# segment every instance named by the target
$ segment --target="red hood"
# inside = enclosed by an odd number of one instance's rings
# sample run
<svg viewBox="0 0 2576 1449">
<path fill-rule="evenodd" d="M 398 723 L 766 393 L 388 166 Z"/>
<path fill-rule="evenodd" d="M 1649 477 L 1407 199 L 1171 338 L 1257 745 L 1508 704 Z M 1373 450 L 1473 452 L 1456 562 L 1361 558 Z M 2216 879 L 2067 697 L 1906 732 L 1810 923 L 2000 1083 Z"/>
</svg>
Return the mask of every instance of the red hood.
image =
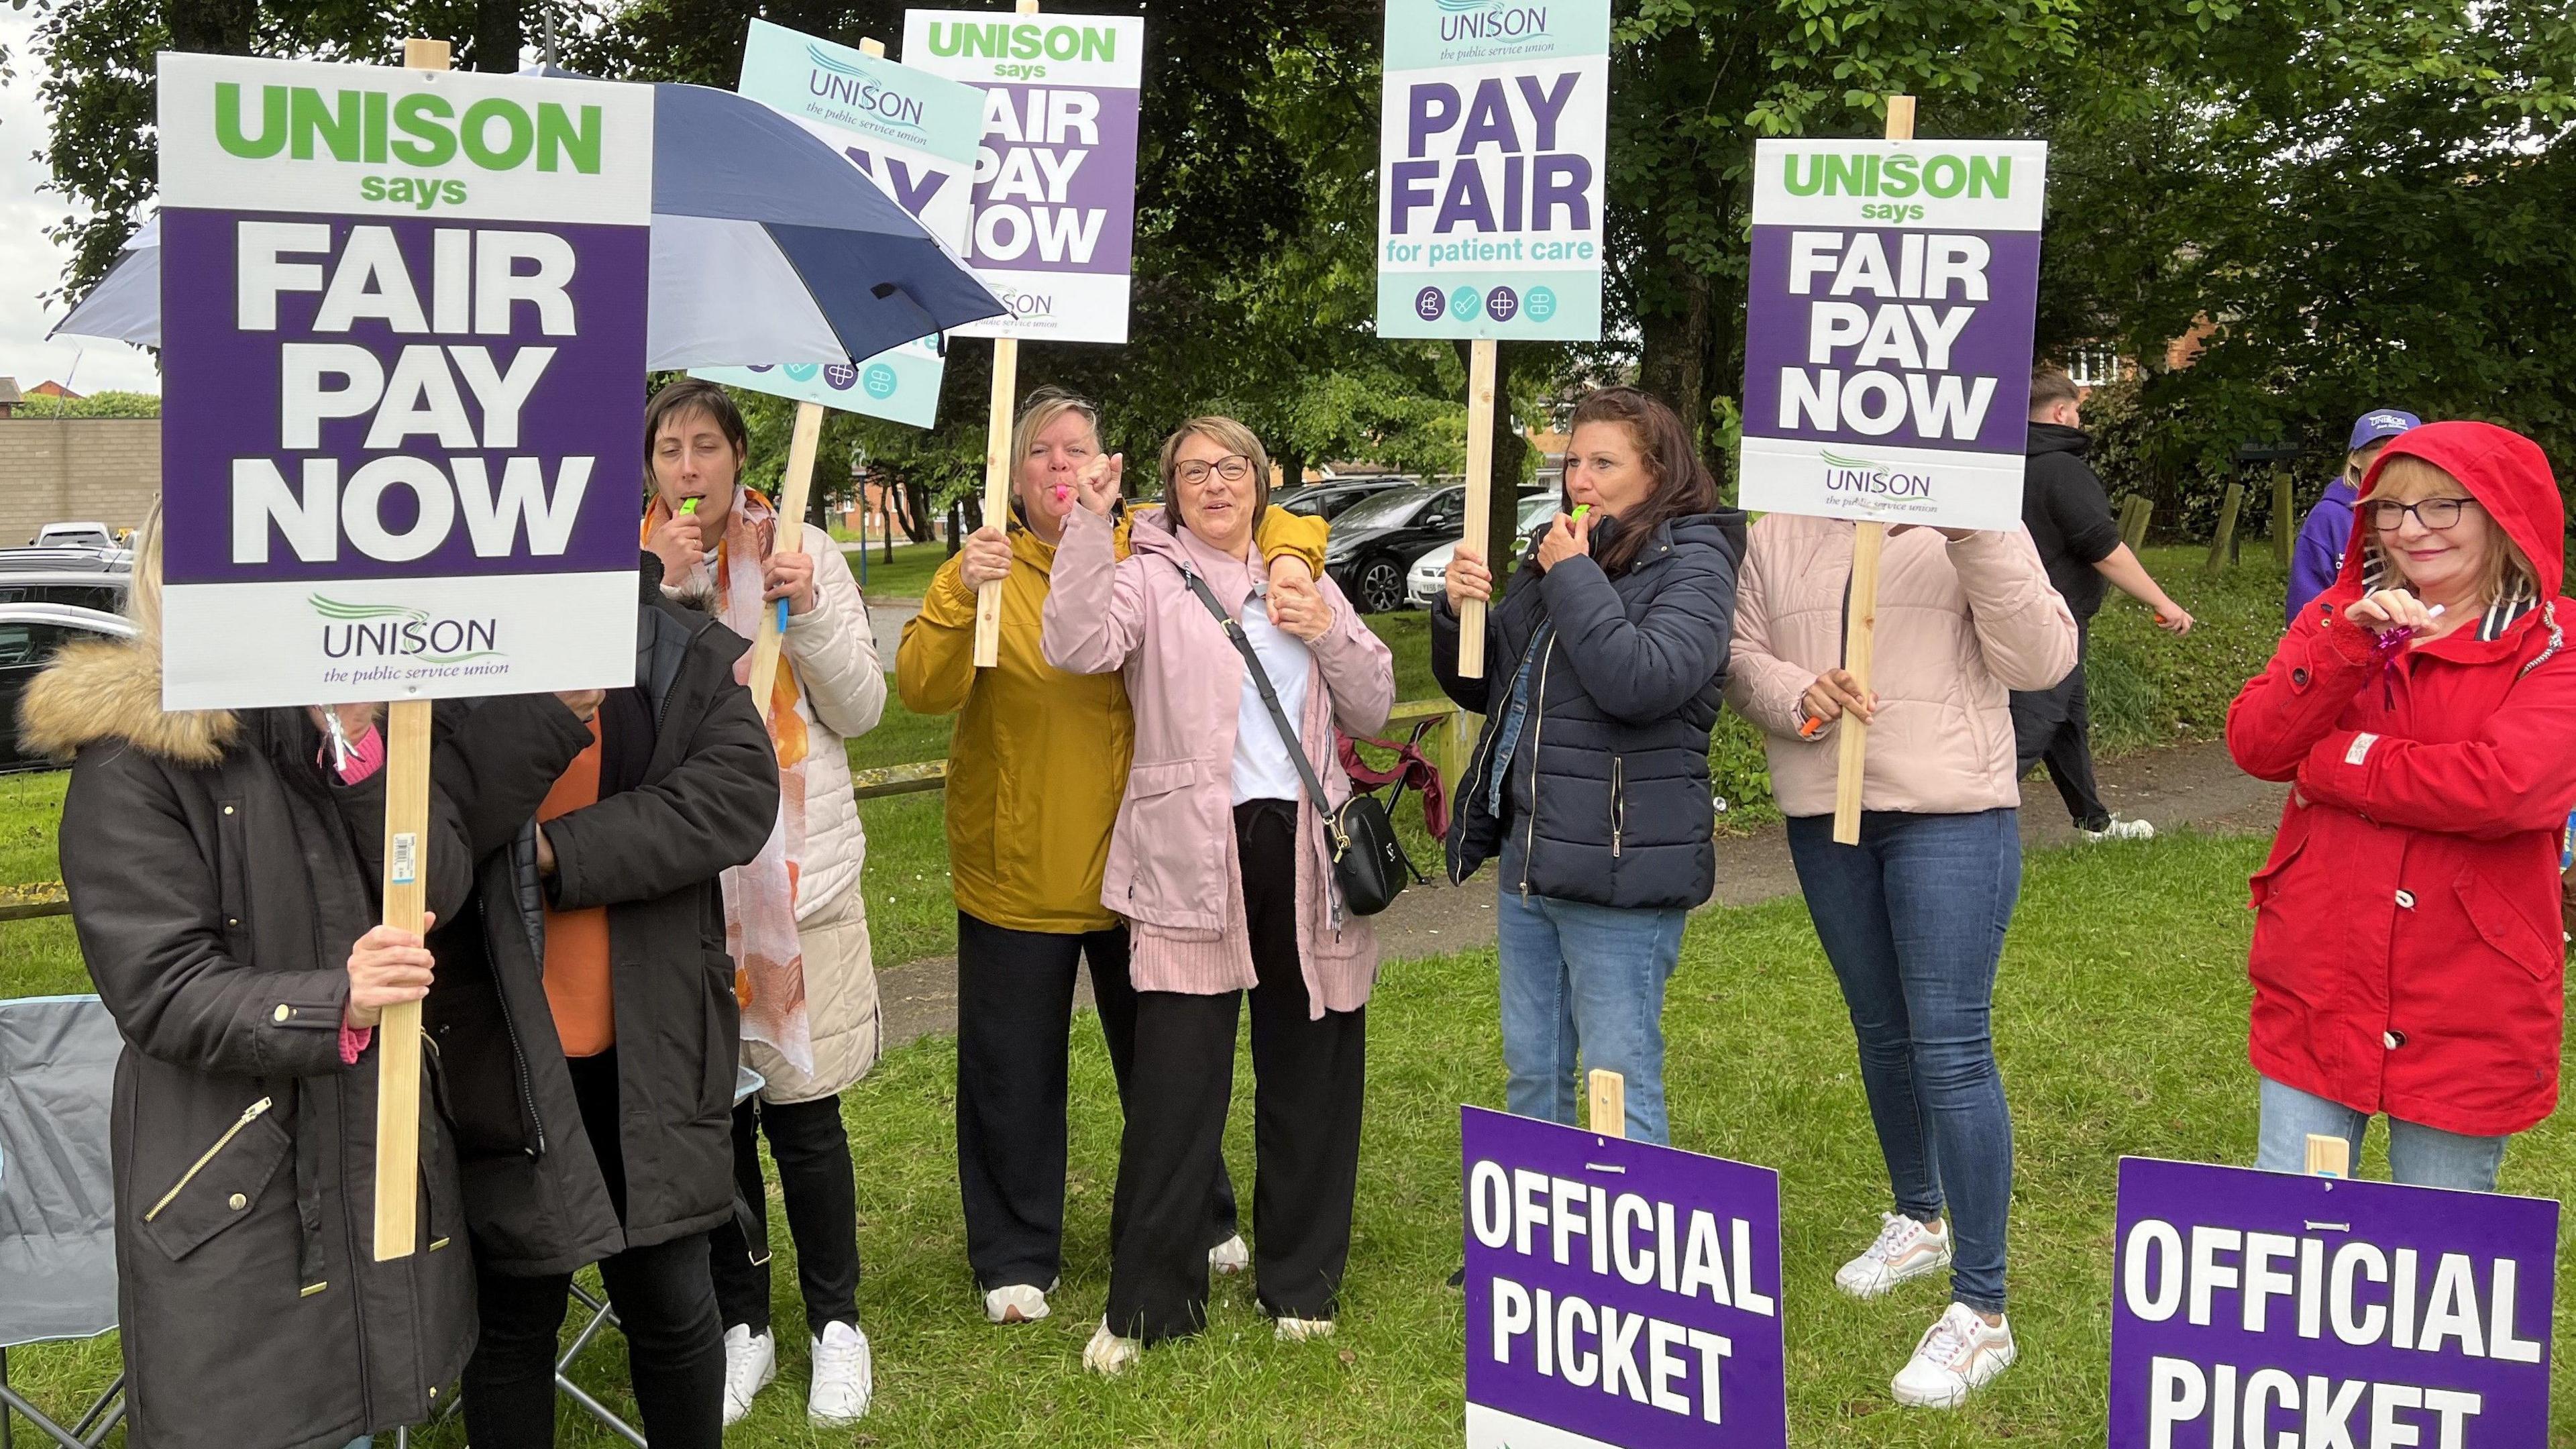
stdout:
<svg viewBox="0 0 2576 1449">
<path fill-rule="evenodd" d="M 2564 572 L 2564 506 L 2548 460 L 2536 442 L 2507 429 L 2482 422 L 2454 421 L 2425 424 L 2399 435 L 2388 443 L 2361 482 L 2360 498 L 2369 499 L 2389 458 L 2405 455 L 2423 458 L 2455 477 L 2522 550 L 2536 571 L 2543 600 L 2560 595 Z M 2366 509 L 2356 509 L 2352 536 L 2338 586 L 2358 586 L 2366 559 Z"/>
</svg>

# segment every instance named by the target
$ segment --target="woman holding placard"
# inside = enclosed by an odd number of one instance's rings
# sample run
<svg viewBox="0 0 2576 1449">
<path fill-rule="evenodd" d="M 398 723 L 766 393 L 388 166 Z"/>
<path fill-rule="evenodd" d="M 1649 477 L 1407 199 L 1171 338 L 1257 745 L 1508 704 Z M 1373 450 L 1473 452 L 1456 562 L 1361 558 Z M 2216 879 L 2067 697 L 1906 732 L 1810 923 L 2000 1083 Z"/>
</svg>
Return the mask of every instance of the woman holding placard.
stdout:
<svg viewBox="0 0 2576 1449">
<path fill-rule="evenodd" d="M 1013 518 L 978 530 L 936 574 L 899 647 L 897 681 L 905 707 L 918 714 L 958 713 L 945 790 L 947 833 L 959 928 L 958 1159 L 970 1262 L 992 1323 L 1043 1319 L 1061 1267 L 1067 1136 L 1068 1045 L 1078 968 L 1087 960 L 1103 1037 L 1124 1098 L 1136 1022 L 1126 927 L 1100 898 L 1112 827 L 1128 777 L 1134 731 L 1127 693 L 1117 674 L 1075 675 L 1051 666 L 1041 653 L 1041 619 L 1080 473 L 1098 465 L 1114 498 L 1123 474 L 1123 456 L 1104 453 L 1094 404 L 1048 387 L 1031 395 L 1013 427 Z M 1274 583 L 1311 581 L 1320 569 L 1326 525 L 1272 507 L 1259 520 L 1257 542 Z M 1220 1160 L 1205 1245 L 1218 1271 L 1238 1271 L 1249 1262 Z M 977 671 L 972 651 L 978 587 L 1003 581 L 999 667 Z M 1130 520 L 1122 515 L 1113 528 L 1112 551 L 1125 556 Z"/>
<path fill-rule="evenodd" d="M 2352 538 L 2336 582 L 2301 610 L 2265 672 L 2247 683 L 2228 715 L 2229 750 L 2250 775 L 2294 784 L 2269 860 L 2253 878 L 2251 1058 L 2261 1078 L 2259 1167 L 2305 1171 L 2311 1136 L 2341 1139 L 2353 1168 L 2371 1115 L 2389 1116 L 2389 1170 L 2397 1183 L 2491 1192 L 2509 1136 L 2546 1120 L 2557 1102 L 2564 1000 L 2558 842 L 2576 791 L 2576 661 L 2562 632 L 2563 504 L 2546 457 L 2533 441 L 2486 423 L 2446 422 L 2415 427 L 2392 439 L 2361 481 Z"/>
<path fill-rule="evenodd" d="M 1253 526 L 1267 511 L 1270 462 L 1256 435 L 1232 418 L 1197 417 L 1164 444 L 1160 465 L 1170 505 L 1135 525 L 1124 561 L 1114 550 L 1115 483 L 1097 463 L 1075 476 L 1080 510 L 1068 516 L 1041 640 L 1050 665 L 1084 675 L 1122 671 L 1134 712 L 1134 758 L 1110 842 L 1100 900 L 1126 920 L 1133 940 L 1134 1045 L 1118 1179 L 1109 1310 L 1085 1354 L 1087 1367 L 1117 1374 L 1146 1346 L 1204 1326 L 1209 1266 L 1198 1242 L 1218 1181 L 1239 1014 L 1248 995 L 1256 1079 L 1256 1293 L 1283 1341 L 1328 1335 L 1348 1252 L 1357 1177 L 1365 1051 L 1365 1004 L 1375 977 L 1376 943 L 1369 921 L 1343 910 L 1322 822 L 1351 792 L 1337 755 L 1336 730 L 1365 736 L 1381 728 L 1393 701 L 1392 655 L 1328 579 L 1272 583 L 1259 571 Z"/>
<path fill-rule="evenodd" d="M 1596 391 L 1577 405 L 1564 467 L 1569 512 L 1532 539 L 1522 570 L 1487 615 L 1486 678 L 1458 676 L 1459 604 L 1492 591 L 1482 547 L 1461 543 L 1432 617 L 1433 668 L 1448 696 L 1489 719 L 1458 801 L 1448 847 L 1453 881 L 1498 857 L 1497 921 L 1508 1104 L 1514 1113 L 1574 1125 L 1576 1064 L 1623 1075 L 1628 1137 L 1667 1143 L 1661 1014 L 1686 915 L 1713 890 L 1713 804 L 1707 768 L 1710 729 L 1719 715 L 1743 515 L 1718 506 L 1716 486 L 1672 410 L 1635 388 Z"/>
<path fill-rule="evenodd" d="M 1856 528 L 1844 520 L 1772 512 L 1754 525 L 1739 600 L 1727 701 L 1769 735 L 1769 765 L 1803 893 L 1858 1035 L 1861 1078 L 1896 1199 L 1868 1246 L 1836 1274 L 1841 1291 L 1864 1300 L 1950 1267 L 1953 1300 L 1892 1384 L 1900 1404 L 1951 1408 L 2010 1364 L 2017 1352 L 2005 1317 L 2005 1244 L 2012 1180 L 2011 1124 L 1990 1035 L 1993 982 L 2019 886 L 2018 785 L 2008 691 L 2051 688 L 2077 663 L 2077 631 L 2027 532 L 1891 528 L 1880 569 L 1874 675 L 1865 691 L 1842 666 L 1844 613 Z M 1869 726 L 1860 845 L 1833 843 L 1838 728 L 1848 715 Z"/>
<path fill-rule="evenodd" d="M 737 484 L 749 433 L 729 394 L 714 382 L 684 378 L 657 392 L 647 410 L 652 486 L 643 523 L 647 544 L 663 562 L 665 591 L 713 615 L 747 643 L 758 638 L 763 615 L 785 602 L 780 658 L 765 712 L 780 779 L 779 824 L 755 861 L 726 873 L 727 940 L 751 987 L 742 1055 L 766 1085 L 734 1110 L 734 1169 L 744 1202 L 755 1205 L 754 1238 L 730 1222 L 711 1234 L 711 1262 L 726 1334 L 726 1424 L 737 1423 L 776 1373 L 765 1184 L 757 1143 L 764 1131 L 777 1162 L 810 1348 L 809 1420 L 830 1427 L 863 1416 L 872 1392 L 872 1354 L 855 1303 L 860 1274 L 853 1162 L 839 1099 L 877 1060 L 880 1014 L 861 879 L 867 843 L 852 790 L 846 743 L 877 724 L 887 692 L 864 602 L 845 557 L 824 529 L 779 517 L 767 497 Z"/>
</svg>

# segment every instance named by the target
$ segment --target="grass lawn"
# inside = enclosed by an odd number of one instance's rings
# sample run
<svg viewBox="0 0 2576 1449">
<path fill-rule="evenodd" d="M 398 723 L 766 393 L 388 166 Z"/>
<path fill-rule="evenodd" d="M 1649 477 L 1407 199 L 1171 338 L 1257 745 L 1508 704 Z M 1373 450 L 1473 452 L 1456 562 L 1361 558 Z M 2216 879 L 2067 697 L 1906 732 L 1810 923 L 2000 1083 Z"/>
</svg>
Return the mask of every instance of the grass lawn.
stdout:
<svg viewBox="0 0 2576 1449">
<path fill-rule="evenodd" d="M 1958 1414 L 1898 1410 L 1886 1384 L 1945 1297 L 1929 1280 L 1865 1306 L 1832 1291 L 1833 1269 L 1868 1240 L 1886 1196 L 1840 1000 L 1798 901 L 1707 913 L 1693 922 L 1668 1004 L 1670 1102 L 1679 1145 L 1779 1167 L 1784 1178 L 1791 1426 L 1798 1445 L 2099 1445 L 2104 1433 L 2114 1181 L 2120 1153 L 2244 1162 L 2254 1149 L 2254 1080 L 2245 1062 L 2244 877 L 2263 854 L 2260 840 L 2183 838 L 2034 857 L 1998 988 L 1998 1035 L 2018 1136 L 2011 1290 L 2023 1361 Z M 952 1154 L 954 1044 L 930 1038 L 894 1053 L 848 1097 L 868 1268 L 861 1303 L 876 1352 L 878 1405 L 857 1435 L 813 1432 L 802 1419 L 805 1348 L 790 1275 L 777 1282 L 783 1375 L 731 1442 L 763 1446 L 1408 1446 L 1456 1443 L 1462 1403 L 1461 1299 L 1442 1282 L 1460 1258 L 1456 1104 L 1500 1105 L 1501 1077 L 1490 951 L 1391 967 L 1373 1000 L 1369 1104 L 1356 1238 L 1338 1338 L 1298 1347 L 1274 1343 L 1242 1283 L 1223 1283 L 1205 1336 L 1149 1353 L 1139 1369 L 1113 1383 L 1082 1374 L 1079 1353 L 1106 1297 L 1106 1228 L 1118 1127 L 1104 1052 L 1086 1022 L 1077 1030 L 1067 1278 L 1053 1320 L 1004 1332 L 983 1325 L 964 1263 Z M 60 1409 L 108 1379 L 115 1354 L 105 1343 L 14 1352 L 12 1371 L 39 1402 Z M 2508 1191 L 2561 1198 L 2576 1192 L 2576 1133 L 2563 1118 L 2520 1138 L 2504 1166 Z M 0 926 L 0 994 L 60 989 L 69 981 L 49 924 Z M 1250 1187 L 1249 1081 L 1240 1075 L 1228 1152 L 1239 1181 Z M 2576 1405 L 2561 1358 L 2553 1440 L 2576 1440 Z M 623 1383 L 614 1343 L 576 1371 L 587 1385 Z M 616 1441 L 567 1414 L 561 1444 L 607 1449 Z M 463 1441 L 452 1426 L 423 1441 L 450 1449 Z"/>
<path fill-rule="evenodd" d="M 872 599 L 921 598 L 933 576 L 949 555 L 946 543 L 936 541 L 924 544 L 896 543 L 891 564 L 887 561 L 884 543 L 873 536 L 866 553 L 866 576 L 862 582 L 863 592 Z M 845 555 L 855 576 L 861 568 L 860 553 L 850 549 Z M 846 543 L 855 543 L 855 535 L 837 528 L 834 535 Z"/>
</svg>

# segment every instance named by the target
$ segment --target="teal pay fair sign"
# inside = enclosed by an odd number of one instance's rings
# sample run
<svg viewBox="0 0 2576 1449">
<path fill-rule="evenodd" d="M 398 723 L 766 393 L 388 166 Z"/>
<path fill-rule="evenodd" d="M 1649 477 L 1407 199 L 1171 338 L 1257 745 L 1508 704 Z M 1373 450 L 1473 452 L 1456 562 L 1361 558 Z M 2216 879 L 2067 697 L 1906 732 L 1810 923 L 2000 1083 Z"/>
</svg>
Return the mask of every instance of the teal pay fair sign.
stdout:
<svg viewBox="0 0 2576 1449">
<path fill-rule="evenodd" d="M 786 114 L 829 143 L 955 255 L 965 256 L 972 224 L 972 175 L 982 135 L 984 99 L 979 89 L 756 19 L 747 36 L 739 92 Z M 692 369 L 692 376 L 924 428 L 934 426 L 944 370 L 944 349 L 936 338 L 923 337 L 857 363 L 779 363 Z"/>
<path fill-rule="evenodd" d="M 1389 0 L 1381 132 L 1377 323 L 1380 336 L 1593 341 L 1600 337 L 1609 10 L 1606 0 Z"/>
</svg>

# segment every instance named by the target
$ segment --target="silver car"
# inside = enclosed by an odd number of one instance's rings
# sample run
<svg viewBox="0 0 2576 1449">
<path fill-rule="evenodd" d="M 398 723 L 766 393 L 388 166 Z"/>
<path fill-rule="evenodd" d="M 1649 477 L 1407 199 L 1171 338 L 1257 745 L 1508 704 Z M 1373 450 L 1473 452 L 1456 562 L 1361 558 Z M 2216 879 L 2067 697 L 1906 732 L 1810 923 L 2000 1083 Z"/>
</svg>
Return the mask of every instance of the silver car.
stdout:
<svg viewBox="0 0 2576 1449">
<path fill-rule="evenodd" d="M 1444 590 L 1445 571 L 1455 552 L 1456 542 L 1450 542 L 1434 549 L 1416 561 L 1407 575 L 1407 602 L 1410 607 L 1428 609 Z M 1524 538 L 1559 511 L 1560 498 L 1554 491 L 1524 495 L 1514 532 Z"/>
</svg>

